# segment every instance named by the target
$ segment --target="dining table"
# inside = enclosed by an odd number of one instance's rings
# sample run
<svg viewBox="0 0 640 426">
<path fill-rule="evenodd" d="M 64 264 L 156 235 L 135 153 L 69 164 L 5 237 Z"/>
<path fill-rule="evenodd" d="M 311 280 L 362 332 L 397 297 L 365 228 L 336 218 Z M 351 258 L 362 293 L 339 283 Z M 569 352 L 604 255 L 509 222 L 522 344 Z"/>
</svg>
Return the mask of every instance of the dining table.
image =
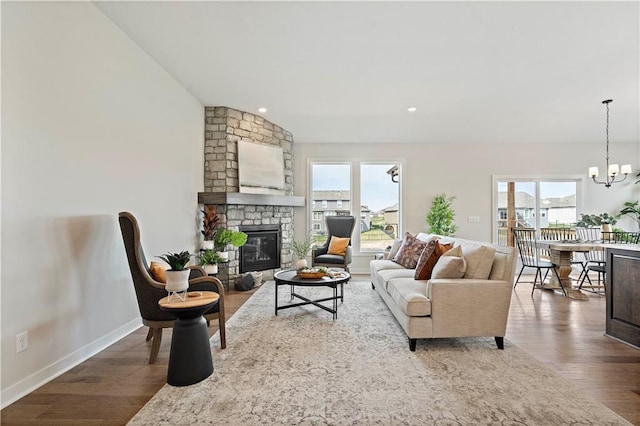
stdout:
<svg viewBox="0 0 640 426">
<path fill-rule="evenodd" d="M 551 289 L 558 293 L 562 293 L 562 286 L 564 289 L 568 298 L 579 300 L 585 300 L 589 299 L 588 295 L 573 286 L 574 282 L 570 275 L 572 271 L 572 262 L 574 253 L 585 253 L 594 250 L 604 250 L 605 245 L 600 241 L 560 240 L 537 240 L 536 244 L 538 248 L 548 250 L 550 254 L 550 260 L 558 273 L 559 281 L 556 275 L 552 273 L 549 283 L 544 286 L 545 289 Z"/>
</svg>

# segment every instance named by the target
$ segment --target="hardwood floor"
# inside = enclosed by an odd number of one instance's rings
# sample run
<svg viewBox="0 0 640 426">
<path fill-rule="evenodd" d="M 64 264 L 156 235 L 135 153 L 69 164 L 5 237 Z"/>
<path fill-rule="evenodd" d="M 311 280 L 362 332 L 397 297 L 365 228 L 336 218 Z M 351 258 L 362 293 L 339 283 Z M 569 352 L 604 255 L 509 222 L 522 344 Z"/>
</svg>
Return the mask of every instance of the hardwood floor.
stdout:
<svg viewBox="0 0 640 426">
<path fill-rule="evenodd" d="M 521 282 L 513 294 L 505 350 L 513 343 L 548 367 L 575 384 L 583 391 L 636 425 L 640 425 L 640 351 L 603 335 L 605 303 L 604 297 L 592 294 L 587 301 L 570 300 L 548 291 L 537 290 L 530 296 L 531 285 Z M 150 346 L 145 340 L 147 328 L 141 328 L 93 357 L 11 405 L 0 412 L 0 422 L 4 425 L 124 425 L 165 384 L 171 331 L 165 330 L 159 356 L 155 364 L 147 364 Z M 232 290 L 227 295 L 226 306 L 228 319 L 254 292 L 236 292 Z M 556 398 L 570 398 L 572 395 L 553 395 L 552 388 L 549 395 Z M 354 280 L 368 280 L 368 275 L 354 276 Z M 213 323 L 209 331 L 212 336 L 217 330 Z"/>
</svg>

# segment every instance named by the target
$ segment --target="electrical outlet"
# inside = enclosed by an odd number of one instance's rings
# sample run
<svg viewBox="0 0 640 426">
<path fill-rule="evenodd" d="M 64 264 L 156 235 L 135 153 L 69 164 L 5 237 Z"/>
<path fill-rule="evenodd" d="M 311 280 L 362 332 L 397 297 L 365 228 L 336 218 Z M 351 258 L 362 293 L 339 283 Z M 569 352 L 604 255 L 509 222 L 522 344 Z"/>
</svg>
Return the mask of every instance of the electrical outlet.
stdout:
<svg viewBox="0 0 640 426">
<path fill-rule="evenodd" d="M 28 347 L 28 331 L 23 331 L 25 332 L 18 333 L 16 336 L 16 352 L 20 352 L 26 350 Z"/>
</svg>

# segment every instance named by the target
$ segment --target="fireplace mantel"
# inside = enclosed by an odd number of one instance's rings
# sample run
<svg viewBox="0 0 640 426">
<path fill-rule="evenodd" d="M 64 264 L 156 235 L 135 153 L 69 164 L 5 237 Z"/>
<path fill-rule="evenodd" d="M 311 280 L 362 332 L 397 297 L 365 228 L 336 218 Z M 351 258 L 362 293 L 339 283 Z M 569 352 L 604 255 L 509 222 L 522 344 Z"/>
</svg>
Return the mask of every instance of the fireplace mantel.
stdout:
<svg viewBox="0 0 640 426">
<path fill-rule="evenodd" d="M 301 196 L 290 196 L 266 194 L 256 194 L 233 192 L 198 192 L 198 203 L 208 205 L 256 205 L 283 206 L 304 207 L 305 203 L 305 197 Z"/>
</svg>

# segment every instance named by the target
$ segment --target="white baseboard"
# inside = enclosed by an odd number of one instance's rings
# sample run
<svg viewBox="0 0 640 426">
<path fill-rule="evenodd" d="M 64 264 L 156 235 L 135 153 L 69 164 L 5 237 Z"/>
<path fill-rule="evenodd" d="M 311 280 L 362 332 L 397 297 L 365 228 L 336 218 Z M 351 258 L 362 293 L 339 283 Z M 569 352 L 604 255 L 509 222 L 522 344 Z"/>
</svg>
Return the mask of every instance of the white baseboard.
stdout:
<svg viewBox="0 0 640 426">
<path fill-rule="evenodd" d="M 142 326 L 141 318 L 137 318 L 118 328 L 112 332 L 83 347 L 7 388 L 2 390 L 0 400 L 2 409 L 76 366 L 98 353 Z"/>
</svg>

